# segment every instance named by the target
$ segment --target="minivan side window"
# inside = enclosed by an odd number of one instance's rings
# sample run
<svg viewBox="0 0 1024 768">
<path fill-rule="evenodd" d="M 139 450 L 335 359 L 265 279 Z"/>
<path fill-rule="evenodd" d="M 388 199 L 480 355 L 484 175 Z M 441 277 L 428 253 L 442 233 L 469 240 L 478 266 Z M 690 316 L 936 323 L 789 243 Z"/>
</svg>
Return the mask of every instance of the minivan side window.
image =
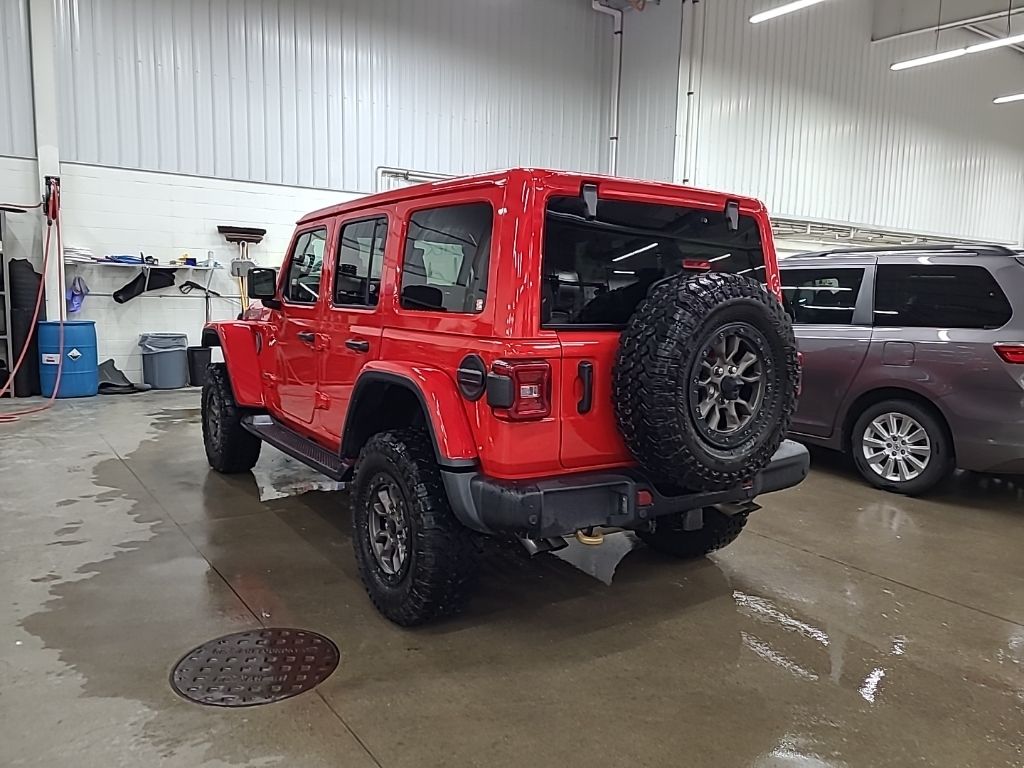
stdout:
<svg viewBox="0 0 1024 768">
<path fill-rule="evenodd" d="M 401 307 L 405 309 L 475 314 L 482 311 L 486 302 L 489 260 L 494 212 L 490 203 L 481 202 L 442 207 L 417 211 L 410 216 L 405 242 L 401 281 Z"/>
<path fill-rule="evenodd" d="M 359 306 L 376 307 L 379 299 L 380 278 L 387 231 L 387 217 L 378 217 L 349 223 L 342 227 L 339 239 L 338 266 L 335 275 L 334 304 L 338 306 Z"/>
<path fill-rule="evenodd" d="M 831 268 L 824 267 L 809 269 L 780 269 L 785 306 L 795 324 L 832 325 L 852 325 L 857 300 L 864 276 L 864 268 Z"/>
<path fill-rule="evenodd" d="M 315 304 L 319 296 L 323 257 L 327 236 L 327 228 L 319 228 L 301 234 L 297 239 L 290 258 L 287 277 L 283 292 L 285 301 L 300 304 Z"/>
<path fill-rule="evenodd" d="M 901 327 L 926 327 L 972 329 L 994 329 L 1004 326 L 1011 318 L 1012 310 L 1006 296 L 986 267 L 922 264 L 918 265 L 880 265 L 877 269 L 875 296 L 874 322 L 876 326 Z"/>
</svg>

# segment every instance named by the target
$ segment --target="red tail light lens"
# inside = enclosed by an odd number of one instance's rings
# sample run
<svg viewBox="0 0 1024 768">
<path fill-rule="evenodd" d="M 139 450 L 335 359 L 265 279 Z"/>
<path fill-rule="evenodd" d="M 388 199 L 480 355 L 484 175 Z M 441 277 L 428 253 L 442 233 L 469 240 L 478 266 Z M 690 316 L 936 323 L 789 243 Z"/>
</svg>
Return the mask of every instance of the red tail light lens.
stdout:
<svg viewBox="0 0 1024 768">
<path fill-rule="evenodd" d="M 683 270 L 694 270 L 707 271 L 711 269 L 711 263 L 709 260 L 691 259 L 685 259 L 682 263 Z"/>
<path fill-rule="evenodd" d="M 1007 363 L 1024 365 L 1024 344 L 994 344 L 995 350 L 1002 360 Z"/>
<path fill-rule="evenodd" d="M 527 420 L 544 418 L 551 414 L 551 368 L 549 363 L 545 361 L 498 360 L 492 366 L 492 372 L 488 384 L 488 402 L 510 420 Z"/>
</svg>

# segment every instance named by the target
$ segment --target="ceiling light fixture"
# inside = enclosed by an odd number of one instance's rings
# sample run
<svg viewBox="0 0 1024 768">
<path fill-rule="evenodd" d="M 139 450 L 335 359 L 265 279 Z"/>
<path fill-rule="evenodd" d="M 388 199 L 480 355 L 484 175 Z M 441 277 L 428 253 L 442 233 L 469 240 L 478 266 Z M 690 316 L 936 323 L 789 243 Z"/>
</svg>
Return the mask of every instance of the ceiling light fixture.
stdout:
<svg viewBox="0 0 1024 768">
<path fill-rule="evenodd" d="M 964 56 L 968 53 L 967 47 L 934 54 L 918 58 L 896 63 L 890 66 L 893 71 L 899 71 Z"/>
<path fill-rule="evenodd" d="M 749 20 L 751 24 L 757 24 L 766 21 L 825 2 L 825 0 L 795 0 L 794 2 L 790 2 L 772 9 L 751 16 Z"/>
<path fill-rule="evenodd" d="M 1013 45 L 1024 42 L 1024 33 L 1012 36 L 988 41 L 970 46 L 966 48 L 967 53 L 977 53 Z"/>
<path fill-rule="evenodd" d="M 1004 96 L 994 99 L 994 104 L 1004 104 L 1013 102 L 1024 101 L 1024 93 L 1020 93 L 1020 94 Z"/>
</svg>

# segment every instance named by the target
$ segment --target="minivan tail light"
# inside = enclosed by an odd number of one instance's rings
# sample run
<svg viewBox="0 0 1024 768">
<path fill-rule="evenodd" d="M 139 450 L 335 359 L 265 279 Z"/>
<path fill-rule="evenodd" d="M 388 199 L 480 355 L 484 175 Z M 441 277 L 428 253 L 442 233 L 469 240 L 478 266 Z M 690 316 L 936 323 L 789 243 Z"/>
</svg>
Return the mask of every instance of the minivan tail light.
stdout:
<svg viewBox="0 0 1024 768">
<path fill-rule="evenodd" d="M 547 361 L 527 360 L 498 360 L 493 363 L 487 382 L 487 400 L 490 405 L 509 419 L 518 421 L 544 418 L 551 414 L 551 366 Z"/>
<path fill-rule="evenodd" d="M 1024 365 L 1024 344 L 994 344 L 995 350 L 1002 360 L 1007 363 Z"/>
</svg>

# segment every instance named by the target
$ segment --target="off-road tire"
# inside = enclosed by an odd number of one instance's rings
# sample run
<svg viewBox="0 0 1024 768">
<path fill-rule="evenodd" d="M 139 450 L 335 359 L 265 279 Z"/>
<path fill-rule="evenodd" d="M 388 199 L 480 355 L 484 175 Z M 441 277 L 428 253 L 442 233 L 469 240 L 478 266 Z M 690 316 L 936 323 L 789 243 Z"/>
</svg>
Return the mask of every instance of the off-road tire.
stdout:
<svg viewBox="0 0 1024 768">
<path fill-rule="evenodd" d="M 857 419 L 849 436 L 850 442 L 849 448 L 857 470 L 868 483 L 881 489 L 909 496 L 921 495 L 931 490 L 956 468 L 952 441 L 947 427 L 931 409 L 911 401 L 895 399 L 880 402 L 868 407 Z M 905 414 L 917 422 L 926 432 L 931 445 L 932 453 L 925 469 L 914 479 L 902 481 L 894 481 L 884 478 L 872 469 L 862 449 L 862 438 L 869 424 L 878 417 L 886 413 Z"/>
<path fill-rule="evenodd" d="M 429 436 L 420 429 L 404 429 L 375 434 L 369 439 L 360 453 L 350 488 L 354 550 L 361 579 L 371 601 L 381 614 L 398 625 L 410 627 L 456 612 L 463 607 L 476 583 L 478 561 L 472 533 L 457 521 L 448 502 Z M 393 481 L 398 488 L 408 536 L 408 548 L 403 572 L 386 574 L 372 549 L 370 533 L 371 492 L 378 477 Z"/>
<path fill-rule="evenodd" d="M 724 490 L 749 481 L 769 463 L 789 429 L 796 402 L 799 379 L 798 353 L 790 321 L 780 301 L 759 282 L 731 273 L 708 273 L 696 276 L 676 276 L 656 284 L 631 319 L 621 338 L 613 374 L 614 401 L 619 429 L 632 455 L 655 479 L 676 487 L 694 490 Z M 692 401 L 691 374 L 710 343 L 727 326 L 748 332 L 762 345 L 763 387 L 759 406 L 724 447 L 711 442 L 698 427 L 697 403 Z"/>
<path fill-rule="evenodd" d="M 748 515 L 744 513 L 728 516 L 711 506 L 703 509 L 703 527 L 697 530 L 687 531 L 683 529 L 684 514 L 663 517 L 656 520 L 654 531 L 637 531 L 636 535 L 652 549 L 682 559 L 691 559 L 701 557 L 727 546 L 736 540 L 746 524 Z"/>
<path fill-rule="evenodd" d="M 205 449 L 209 464 L 215 470 L 224 474 L 236 474 L 251 470 L 259 458 L 262 441 L 243 427 L 241 421 L 246 412 L 236 404 L 225 363 L 211 363 L 207 369 L 207 375 L 202 391 L 202 427 Z"/>
</svg>

